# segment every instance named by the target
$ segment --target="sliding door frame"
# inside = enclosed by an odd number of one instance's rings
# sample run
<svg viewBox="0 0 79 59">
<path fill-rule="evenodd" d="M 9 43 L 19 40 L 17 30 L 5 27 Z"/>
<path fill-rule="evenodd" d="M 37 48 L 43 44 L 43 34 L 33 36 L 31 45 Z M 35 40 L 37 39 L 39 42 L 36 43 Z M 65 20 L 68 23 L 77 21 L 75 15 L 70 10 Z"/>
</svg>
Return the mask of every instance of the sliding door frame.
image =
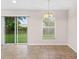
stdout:
<svg viewBox="0 0 79 59">
<path fill-rule="evenodd" d="M 18 24 L 17 17 L 22 17 L 20 16 L 0 16 L 4 18 L 4 24 L 0 24 L 3 25 L 4 25 L 4 44 L 28 44 L 28 27 L 29 29 L 28 25 L 29 23 L 27 25 L 27 42 L 25 43 L 18 43 Z M 6 35 L 5 28 L 6 30 L 5 25 L 5 17 L 15 17 L 14 20 L 15 23 L 14 28 L 14 43 L 6 43 L 5 33 Z M 24 17 L 28 17 L 30 16 L 26 16 Z M 29 22 L 29 20 L 27 21 Z"/>
</svg>

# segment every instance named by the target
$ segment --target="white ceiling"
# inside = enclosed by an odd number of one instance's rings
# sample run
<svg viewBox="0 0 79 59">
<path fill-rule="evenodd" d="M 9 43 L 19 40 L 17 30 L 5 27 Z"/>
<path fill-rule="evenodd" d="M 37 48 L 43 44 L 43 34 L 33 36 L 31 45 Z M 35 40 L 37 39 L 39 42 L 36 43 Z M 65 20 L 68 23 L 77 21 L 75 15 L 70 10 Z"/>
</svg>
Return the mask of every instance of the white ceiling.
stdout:
<svg viewBox="0 0 79 59">
<path fill-rule="evenodd" d="M 1 3 L 1 8 L 4 9 L 12 9 L 19 10 L 17 9 L 22 10 L 26 10 L 24 9 L 33 10 L 47 10 L 48 9 L 47 6 L 48 6 L 47 3 L 49 1 L 45 0 L 16 0 L 16 4 L 14 4 L 13 5 L 12 0 L 2 0 Z M 66 9 L 70 9 L 72 7 L 76 6 L 76 0 L 51 0 L 50 5 L 51 9 L 54 10 Z"/>
</svg>

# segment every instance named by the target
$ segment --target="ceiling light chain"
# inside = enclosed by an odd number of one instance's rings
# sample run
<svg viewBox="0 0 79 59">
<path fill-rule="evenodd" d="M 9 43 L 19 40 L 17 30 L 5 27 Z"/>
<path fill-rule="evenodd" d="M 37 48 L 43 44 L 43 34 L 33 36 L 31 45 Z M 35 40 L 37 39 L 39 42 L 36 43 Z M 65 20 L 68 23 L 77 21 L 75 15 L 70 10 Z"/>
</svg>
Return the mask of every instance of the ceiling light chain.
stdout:
<svg viewBox="0 0 79 59">
<path fill-rule="evenodd" d="M 48 14 L 50 14 L 50 0 L 48 0 Z"/>
<path fill-rule="evenodd" d="M 53 12 L 50 8 L 50 0 L 48 0 L 48 8 L 47 13 L 44 14 L 44 19 L 48 19 L 48 20 L 52 19 L 53 21 L 54 16 Z"/>
</svg>

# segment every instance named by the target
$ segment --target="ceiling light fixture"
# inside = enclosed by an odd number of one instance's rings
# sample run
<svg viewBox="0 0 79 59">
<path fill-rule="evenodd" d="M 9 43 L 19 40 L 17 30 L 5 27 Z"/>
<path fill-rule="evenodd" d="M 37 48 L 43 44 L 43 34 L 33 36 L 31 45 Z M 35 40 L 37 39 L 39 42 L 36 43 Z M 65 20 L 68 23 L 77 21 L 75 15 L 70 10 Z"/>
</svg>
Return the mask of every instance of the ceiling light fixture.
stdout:
<svg viewBox="0 0 79 59">
<path fill-rule="evenodd" d="M 12 0 L 12 3 L 16 3 L 16 0 Z"/>
<path fill-rule="evenodd" d="M 44 15 L 44 19 L 53 20 L 54 16 L 54 14 L 52 10 L 50 8 L 50 0 L 48 0 L 48 10 Z"/>
</svg>

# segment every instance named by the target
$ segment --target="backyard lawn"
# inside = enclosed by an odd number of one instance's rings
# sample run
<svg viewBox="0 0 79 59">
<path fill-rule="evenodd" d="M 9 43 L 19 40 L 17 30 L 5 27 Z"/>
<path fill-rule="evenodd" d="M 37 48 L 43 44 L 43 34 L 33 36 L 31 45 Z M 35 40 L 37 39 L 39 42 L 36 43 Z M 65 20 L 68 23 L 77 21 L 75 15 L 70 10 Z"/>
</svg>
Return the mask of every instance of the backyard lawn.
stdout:
<svg viewBox="0 0 79 59">
<path fill-rule="evenodd" d="M 27 34 L 25 33 L 19 33 L 18 36 L 18 43 L 27 43 Z M 6 38 L 6 43 L 14 43 L 15 41 L 15 39 L 14 34 L 6 34 L 5 40 Z"/>
<path fill-rule="evenodd" d="M 44 34 L 43 37 L 43 39 L 49 40 L 50 39 L 55 39 L 55 35 L 53 34 Z"/>
<path fill-rule="evenodd" d="M 27 34 L 25 33 L 22 33 L 18 34 L 18 43 L 27 43 Z"/>
</svg>

